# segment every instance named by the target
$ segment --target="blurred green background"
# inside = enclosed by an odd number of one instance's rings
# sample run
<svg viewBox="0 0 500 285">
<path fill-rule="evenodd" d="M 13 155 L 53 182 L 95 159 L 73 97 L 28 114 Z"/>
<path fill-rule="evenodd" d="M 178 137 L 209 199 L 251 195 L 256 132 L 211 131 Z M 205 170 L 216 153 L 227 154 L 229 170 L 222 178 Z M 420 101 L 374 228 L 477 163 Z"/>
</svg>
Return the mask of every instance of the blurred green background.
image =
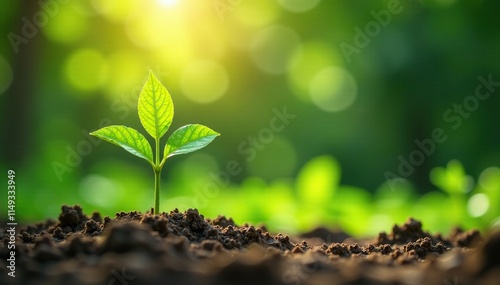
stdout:
<svg viewBox="0 0 500 285">
<path fill-rule="evenodd" d="M 6 169 L 16 170 L 17 219 L 25 222 L 57 217 L 61 204 L 81 204 L 88 215 L 94 210 L 110 216 L 116 211 L 149 210 L 153 202 L 153 173 L 147 163 L 111 145 L 91 139 L 86 133 L 108 124 L 124 124 L 141 130 L 136 108 L 138 95 L 150 68 L 171 92 L 176 112 L 171 130 L 189 123 L 203 123 L 223 135 L 203 151 L 169 160 L 162 175 L 162 210 L 197 208 L 209 219 L 223 213 L 238 222 L 264 223 L 273 230 L 291 233 L 322 225 L 341 228 L 359 236 L 386 230 L 412 216 L 422 220 L 426 229 L 447 232 L 455 225 L 484 229 L 500 224 L 500 164 L 499 133 L 500 79 L 500 1 L 424 0 L 420 1 L 234 0 L 129 0 L 45 0 L 37 1 L 4 1 L 0 10 L 0 58 L 1 166 L 7 179 Z M 430 143 L 437 131 L 442 141 Z M 3 201 L 0 207 L 3 217 L 7 206 Z"/>
</svg>

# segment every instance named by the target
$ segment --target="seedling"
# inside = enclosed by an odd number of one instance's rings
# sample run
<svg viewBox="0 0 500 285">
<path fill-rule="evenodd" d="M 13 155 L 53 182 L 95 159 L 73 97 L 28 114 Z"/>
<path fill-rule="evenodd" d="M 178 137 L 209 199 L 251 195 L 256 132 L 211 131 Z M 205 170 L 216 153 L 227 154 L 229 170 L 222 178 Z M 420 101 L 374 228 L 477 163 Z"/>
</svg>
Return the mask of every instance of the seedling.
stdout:
<svg viewBox="0 0 500 285">
<path fill-rule="evenodd" d="M 174 112 L 174 106 L 170 95 L 168 91 L 150 70 L 148 79 L 140 93 L 138 103 L 138 113 L 140 121 L 145 130 L 152 136 L 155 142 L 155 158 L 153 159 L 152 147 L 144 136 L 136 130 L 132 128 L 120 125 L 113 125 L 105 127 L 91 133 L 90 134 L 110 143 L 117 145 L 121 147 L 130 153 L 144 159 L 149 162 L 153 169 L 155 177 L 154 204 L 154 213 L 158 215 L 160 206 L 160 179 L 162 169 L 167 159 L 173 156 L 192 152 L 202 148 L 209 144 L 220 134 L 205 126 L 197 124 L 191 124 L 181 127 L 172 133 L 165 145 L 163 153 L 163 157 L 160 161 L 160 140 L 168 130 L 173 120 Z"/>
</svg>

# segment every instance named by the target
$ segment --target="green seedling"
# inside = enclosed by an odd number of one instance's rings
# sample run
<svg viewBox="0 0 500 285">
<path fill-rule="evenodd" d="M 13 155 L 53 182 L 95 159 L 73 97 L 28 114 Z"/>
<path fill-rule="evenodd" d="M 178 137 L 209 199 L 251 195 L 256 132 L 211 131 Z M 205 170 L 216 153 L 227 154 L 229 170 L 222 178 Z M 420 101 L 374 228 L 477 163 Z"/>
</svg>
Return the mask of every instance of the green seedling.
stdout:
<svg viewBox="0 0 500 285">
<path fill-rule="evenodd" d="M 192 152 L 202 148 L 209 144 L 220 134 L 205 126 L 197 124 L 192 124 L 186 125 L 174 131 L 167 141 L 163 153 L 163 157 L 160 161 L 160 140 L 168 130 L 172 122 L 174 114 L 174 106 L 170 95 L 168 91 L 154 75 L 150 70 L 148 79 L 140 93 L 138 103 L 138 113 L 140 121 L 145 130 L 152 136 L 155 142 L 155 158 L 153 159 L 152 147 L 145 137 L 135 129 L 129 127 L 118 125 L 113 125 L 105 127 L 91 133 L 90 134 L 103 140 L 119 146 L 134 155 L 144 159 L 149 162 L 153 169 L 155 177 L 154 202 L 154 213 L 158 215 L 160 206 L 160 179 L 162 169 L 167 159 L 173 156 Z"/>
</svg>

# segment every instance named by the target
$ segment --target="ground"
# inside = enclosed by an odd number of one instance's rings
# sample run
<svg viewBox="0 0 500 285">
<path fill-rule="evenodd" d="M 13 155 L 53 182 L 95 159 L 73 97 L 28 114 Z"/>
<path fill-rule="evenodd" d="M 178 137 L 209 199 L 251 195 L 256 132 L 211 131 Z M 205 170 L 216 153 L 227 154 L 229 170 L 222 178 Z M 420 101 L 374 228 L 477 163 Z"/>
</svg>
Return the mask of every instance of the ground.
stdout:
<svg viewBox="0 0 500 285">
<path fill-rule="evenodd" d="M 58 221 L 48 220 L 41 223 L 21 227 L 16 237 L 16 253 L 15 278 L 8 276 L 9 234 L 5 229 L 1 229 L 3 241 L 0 245 L 0 284 L 114 284 L 118 285 L 135 284 L 199 284 L 203 285 L 290 284 L 442 284 L 446 285 L 471 284 L 500 284 L 500 232 L 489 233 L 485 236 L 474 230 L 464 231 L 456 229 L 447 238 L 423 231 L 421 222 L 411 218 L 401 225 L 395 225 L 390 233 L 382 232 L 372 240 L 357 240 L 343 233 L 330 231 L 325 228 L 319 228 L 300 236 L 290 237 L 284 234 L 271 234 L 264 228 L 245 224 L 238 226 L 229 218 L 220 216 L 212 220 L 206 219 L 194 208 L 183 213 L 177 210 L 157 215 L 135 212 L 119 213 L 113 218 L 103 217 L 98 212 L 88 216 L 77 206 L 63 206 Z"/>
</svg>

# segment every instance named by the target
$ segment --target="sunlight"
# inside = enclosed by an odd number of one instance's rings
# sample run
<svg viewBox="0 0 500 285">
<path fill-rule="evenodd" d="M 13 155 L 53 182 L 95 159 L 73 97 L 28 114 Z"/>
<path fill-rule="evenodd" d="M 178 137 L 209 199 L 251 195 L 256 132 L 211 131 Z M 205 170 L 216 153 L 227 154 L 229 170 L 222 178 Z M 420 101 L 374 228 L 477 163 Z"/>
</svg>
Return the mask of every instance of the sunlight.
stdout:
<svg viewBox="0 0 500 285">
<path fill-rule="evenodd" d="M 168 7 L 172 7 L 178 4 L 178 0 L 158 0 L 158 3 L 163 6 Z"/>
</svg>

